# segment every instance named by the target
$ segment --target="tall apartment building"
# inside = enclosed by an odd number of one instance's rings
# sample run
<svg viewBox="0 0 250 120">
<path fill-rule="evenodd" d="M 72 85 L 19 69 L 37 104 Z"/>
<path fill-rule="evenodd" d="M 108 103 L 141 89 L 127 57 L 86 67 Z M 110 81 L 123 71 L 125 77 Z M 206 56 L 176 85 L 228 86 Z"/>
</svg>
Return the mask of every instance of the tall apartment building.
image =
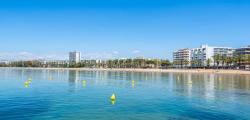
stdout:
<svg viewBox="0 0 250 120">
<path fill-rule="evenodd" d="M 173 53 L 173 60 L 174 66 L 175 68 L 190 67 L 191 63 L 191 50 L 187 48 L 183 49 L 180 49 L 174 52 Z"/>
<path fill-rule="evenodd" d="M 76 51 L 74 52 L 70 52 L 69 55 L 69 63 L 72 64 L 76 64 L 80 62 L 81 62 L 81 53 Z"/>
</svg>

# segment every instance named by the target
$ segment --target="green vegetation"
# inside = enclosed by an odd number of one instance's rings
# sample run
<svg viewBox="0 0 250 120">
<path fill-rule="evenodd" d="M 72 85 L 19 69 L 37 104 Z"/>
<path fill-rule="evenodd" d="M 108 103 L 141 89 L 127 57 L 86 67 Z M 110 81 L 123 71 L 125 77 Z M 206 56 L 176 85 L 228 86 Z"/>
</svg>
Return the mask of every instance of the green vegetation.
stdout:
<svg viewBox="0 0 250 120">
<path fill-rule="evenodd" d="M 240 54 L 240 55 L 235 54 L 233 57 L 229 56 L 221 55 L 218 54 L 213 57 L 214 59 L 214 66 L 215 64 L 214 68 L 220 69 L 218 68 L 227 69 L 245 69 L 245 68 L 248 64 L 250 67 L 250 54 L 246 54 L 244 55 Z"/>
<path fill-rule="evenodd" d="M 234 55 L 230 56 L 223 55 L 219 54 L 214 55 L 213 58 L 210 59 L 210 58 L 203 62 L 202 60 L 193 60 L 189 61 L 185 60 L 178 60 L 173 62 L 173 66 L 174 64 L 176 68 L 190 68 L 188 69 L 199 68 L 216 69 L 250 69 L 250 54 L 243 54 L 245 55 L 234 53 Z"/>
<path fill-rule="evenodd" d="M 170 68 L 172 67 L 172 63 L 168 60 L 156 59 L 114 59 L 110 60 L 101 61 L 93 60 L 83 60 L 79 63 L 75 64 L 69 64 L 68 62 L 64 61 L 52 61 L 48 62 L 33 60 L 35 61 L 15 61 L 8 64 L 0 64 L 0 67 L 32 67 L 59 68 L 159 68 L 163 69 Z"/>
</svg>

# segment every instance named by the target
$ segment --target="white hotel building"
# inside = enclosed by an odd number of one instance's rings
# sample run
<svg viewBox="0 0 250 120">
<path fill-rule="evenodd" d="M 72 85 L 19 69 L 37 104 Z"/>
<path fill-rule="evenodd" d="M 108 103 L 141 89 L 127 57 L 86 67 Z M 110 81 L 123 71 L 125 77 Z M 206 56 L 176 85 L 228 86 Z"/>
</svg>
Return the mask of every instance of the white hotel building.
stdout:
<svg viewBox="0 0 250 120">
<path fill-rule="evenodd" d="M 81 53 L 76 51 L 74 52 L 70 52 L 69 55 L 69 63 L 72 64 L 76 64 L 80 62 L 81 62 Z"/>
<path fill-rule="evenodd" d="M 210 66 L 214 66 L 214 61 L 213 56 L 219 54 L 219 55 L 230 56 L 230 57 L 233 56 L 234 49 L 233 49 L 229 47 L 213 47 L 206 45 L 202 45 L 198 48 L 190 49 L 185 49 L 186 53 L 189 53 L 187 52 L 188 50 L 190 54 L 182 54 L 182 52 L 179 53 L 175 51 L 173 54 L 174 67 L 179 67 L 180 65 L 174 63 L 181 63 L 177 61 L 181 60 L 179 59 L 181 58 L 185 58 L 185 60 L 190 60 L 187 62 L 189 62 L 188 66 L 185 67 L 201 67 L 208 66 L 207 64 L 207 61 L 210 60 Z M 181 51 L 184 49 L 181 49 L 177 51 Z M 187 56 L 188 55 L 190 56 Z"/>
</svg>

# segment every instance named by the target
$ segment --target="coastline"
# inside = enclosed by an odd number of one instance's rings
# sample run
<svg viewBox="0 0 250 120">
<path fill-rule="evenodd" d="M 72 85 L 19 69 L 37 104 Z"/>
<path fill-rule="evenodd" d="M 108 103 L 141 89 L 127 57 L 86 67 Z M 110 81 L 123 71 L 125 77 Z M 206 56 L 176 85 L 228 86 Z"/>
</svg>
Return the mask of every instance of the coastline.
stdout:
<svg viewBox="0 0 250 120">
<path fill-rule="evenodd" d="M 0 67 L 0 69 L 27 69 L 38 70 L 42 69 L 51 70 L 71 70 L 88 71 L 116 71 L 133 72 L 153 72 L 170 73 L 206 73 L 223 74 L 235 74 L 246 75 L 250 75 L 250 71 L 244 70 L 235 70 L 217 69 L 149 69 L 131 68 L 42 68 L 24 67 Z"/>
</svg>

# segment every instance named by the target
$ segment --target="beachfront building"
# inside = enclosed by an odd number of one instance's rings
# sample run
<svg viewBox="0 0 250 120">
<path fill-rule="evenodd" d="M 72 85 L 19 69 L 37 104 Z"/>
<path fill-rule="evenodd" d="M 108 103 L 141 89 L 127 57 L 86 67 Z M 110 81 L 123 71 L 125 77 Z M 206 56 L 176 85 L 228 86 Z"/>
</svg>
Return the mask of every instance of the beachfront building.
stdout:
<svg viewBox="0 0 250 120">
<path fill-rule="evenodd" d="M 217 64 L 219 63 L 215 60 L 214 59 L 216 55 L 220 56 L 221 57 L 233 57 L 234 51 L 235 50 L 229 47 L 216 47 L 205 45 L 201 45 L 200 47 L 191 49 L 186 48 L 184 49 L 180 49 L 174 52 L 173 53 L 173 65 L 175 68 L 196 67 L 209 67 L 221 65 L 223 64 Z"/>
<path fill-rule="evenodd" d="M 214 56 L 217 55 L 228 57 L 232 57 L 233 55 L 234 49 L 233 49 L 229 47 L 214 47 L 206 45 L 201 45 L 201 47 L 192 49 L 191 52 L 191 63 L 192 67 L 202 67 L 215 66 Z"/>
<path fill-rule="evenodd" d="M 10 61 L 6 60 L 0 60 L 0 67 L 5 67 L 9 65 Z"/>
<path fill-rule="evenodd" d="M 214 54 L 213 53 L 214 48 L 212 47 L 207 46 L 209 45 L 201 45 L 201 47 L 192 49 L 191 52 L 191 61 L 192 67 L 202 67 L 204 66 L 211 65 L 212 62 L 208 64 L 207 63 L 207 62 L 205 61 L 210 60 L 212 59 Z"/>
<path fill-rule="evenodd" d="M 81 62 L 81 53 L 80 52 L 74 51 L 75 52 L 70 52 L 69 55 L 69 63 L 72 64 L 76 64 Z"/>
<path fill-rule="evenodd" d="M 38 60 L 41 66 L 42 67 L 46 67 L 50 68 L 51 67 L 55 67 L 59 68 L 62 67 L 63 68 L 68 66 L 68 61 L 66 60 Z"/>
<path fill-rule="evenodd" d="M 0 60 L 0 64 L 7 64 L 5 65 L 9 64 L 9 61 L 8 60 Z"/>
<path fill-rule="evenodd" d="M 176 68 L 190 67 L 191 63 L 191 50 L 187 48 L 183 49 L 180 49 L 176 51 L 173 52 L 173 66 Z"/>
<path fill-rule="evenodd" d="M 247 60 L 250 55 L 250 45 L 249 45 L 246 47 L 239 48 L 235 50 L 235 54 L 239 59 L 238 63 L 240 68 L 245 69 L 250 69 L 250 64 L 248 60 Z M 244 58 L 245 60 L 243 60 Z"/>
<path fill-rule="evenodd" d="M 81 60 L 81 63 L 85 66 L 83 67 L 92 68 L 107 68 L 107 61 L 106 60 L 98 59 L 84 59 L 86 60 Z"/>
</svg>

